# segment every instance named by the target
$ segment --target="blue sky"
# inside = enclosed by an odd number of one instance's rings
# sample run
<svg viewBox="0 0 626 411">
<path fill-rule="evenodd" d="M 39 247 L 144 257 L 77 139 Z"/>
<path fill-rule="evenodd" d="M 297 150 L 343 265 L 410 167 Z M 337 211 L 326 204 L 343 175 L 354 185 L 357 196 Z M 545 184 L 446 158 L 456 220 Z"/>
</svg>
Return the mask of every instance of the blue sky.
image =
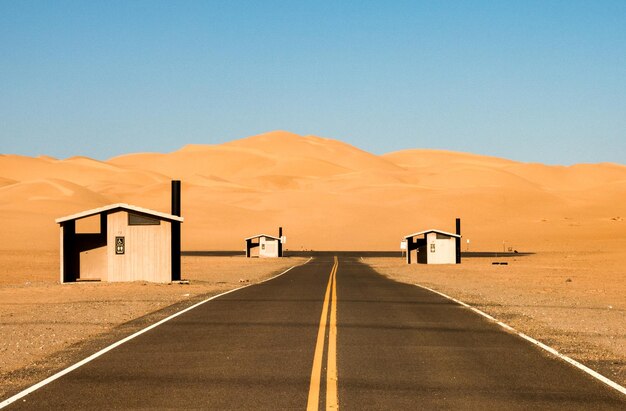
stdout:
<svg viewBox="0 0 626 411">
<path fill-rule="evenodd" d="M 582 162 L 626 162 L 626 1 L 389 1 L 36 1 L 0 0 L 0 153 L 65 157 L 80 154 L 104 160 L 123 153 L 145 151 L 169 152 L 189 143 L 214 144 L 276 129 L 335 138 L 377 154 L 411 148 L 432 148 L 479 153 L 523 161 L 565 165 Z"/>
</svg>

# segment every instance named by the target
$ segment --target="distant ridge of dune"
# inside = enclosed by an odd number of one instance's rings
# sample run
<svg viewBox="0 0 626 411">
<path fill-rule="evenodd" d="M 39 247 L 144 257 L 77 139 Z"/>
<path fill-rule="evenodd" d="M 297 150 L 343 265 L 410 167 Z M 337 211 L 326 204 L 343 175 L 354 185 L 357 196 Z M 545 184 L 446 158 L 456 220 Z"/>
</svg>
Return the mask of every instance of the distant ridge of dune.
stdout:
<svg viewBox="0 0 626 411">
<path fill-rule="evenodd" d="M 408 149 L 378 156 L 333 139 L 275 131 L 216 145 L 187 145 L 172 153 L 134 153 L 100 161 L 80 156 L 61 160 L 44 156 L 0 155 L 0 223 L 11 236 L 0 239 L 0 249 L 28 247 L 51 249 L 58 247 L 58 231 L 54 218 L 110 203 L 125 202 L 169 213 L 171 179 L 183 180 L 183 247 L 190 250 L 213 249 L 242 249 L 244 237 L 261 232 L 273 233 L 282 225 L 288 238 L 287 249 L 376 250 L 396 250 L 402 235 L 431 227 L 454 231 L 454 217 L 462 217 L 463 237 L 471 240 L 473 250 L 512 248 L 524 250 L 548 250 L 584 242 L 590 238 L 605 241 L 624 235 L 626 211 L 626 166 L 612 163 L 582 164 L 565 167 L 521 162 L 473 154 L 439 150 Z"/>
<path fill-rule="evenodd" d="M 490 165 L 494 167 L 515 164 L 515 161 L 488 156 L 466 153 L 445 150 L 425 149 L 408 149 L 384 154 L 380 156 L 402 167 L 420 167 L 439 164 L 454 163 Z"/>
</svg>

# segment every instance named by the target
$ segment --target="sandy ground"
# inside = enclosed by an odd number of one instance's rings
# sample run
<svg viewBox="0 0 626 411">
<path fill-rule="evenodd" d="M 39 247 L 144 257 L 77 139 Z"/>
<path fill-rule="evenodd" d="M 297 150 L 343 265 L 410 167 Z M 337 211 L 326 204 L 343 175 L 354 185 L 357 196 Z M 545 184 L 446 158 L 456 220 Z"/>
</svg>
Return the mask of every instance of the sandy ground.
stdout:
<svg viewBox="0 0 626 411">
<path fill-rule="evenodd" d="M 380 272 L 397 281 L 422 285 L 444 293 L 474 306 L 521 331 L 551 346 L 606 376 L 622 385 L 626 385 L 626 271 L 623 265 L 625 244 L 616 244 L 616 250 L 571 253 L 559 252 L 549 252 L 514 258 L 465 258 L 461 265 L 407 265 L 403 258 L 365 258 L 365 262 Z M 500 261 L 506 261 L 509 265 L 492 265 Z"/>
<path fill-rule="evenodd" d="M 96 349 L 133 332 L 170 314 L 203 299 L 208 295 L 263 280 L 292 266 L 305 262 L 306 258 L 260 259 L 247 259 L 243 257 L 182 257 L 183 278 L 189 280 L 189 284 L 115 283 L 77 283 L 61 285 L 58 280 L 58 252 L 0 251 L 0 399 L 15 393 L 21 388 L 44 379 L 53 371 L 69 364 L 87 350 Z"/>
</svg>

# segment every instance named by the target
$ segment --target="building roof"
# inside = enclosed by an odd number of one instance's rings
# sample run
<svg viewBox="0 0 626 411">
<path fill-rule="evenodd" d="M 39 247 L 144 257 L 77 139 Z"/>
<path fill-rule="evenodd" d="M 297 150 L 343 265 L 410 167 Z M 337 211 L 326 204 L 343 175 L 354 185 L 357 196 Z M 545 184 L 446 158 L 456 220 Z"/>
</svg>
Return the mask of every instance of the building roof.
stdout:
<svg viewBox="0 0 626 411">
<path fill-rule="evenodd" d="M 265 234 L 257 234 L 259 235 L 250 236 L 252 237 L 245 238 L 245 240 L 249 240 L 257 238 L 264 237 L 280 241 L 280 238 L 273 236 Z"/>
<path fill-rule="evenodd" d="M 408 235 L 404 237 L 406 239 L 433 232 L 453 237 L 456 237 L 461 238 L 461 235 L 451 233 L 440 230 L 432 229 L 428 229 L 430 230 L 427 230 L 411 234 Z"/>
<path fill-rule="evenodd" d="M 136 212 L 153 216 L 163 220 L 183 222 L 185 218 L 169 214 L 156 211 L 144 208 L 123 203 L 117 203 L 89 210 L 56 219 L 55 222 L 59 224 L 65 222 L 79 219 L 98 214 L 114 212 L 119 209 Z"/>
</svg>

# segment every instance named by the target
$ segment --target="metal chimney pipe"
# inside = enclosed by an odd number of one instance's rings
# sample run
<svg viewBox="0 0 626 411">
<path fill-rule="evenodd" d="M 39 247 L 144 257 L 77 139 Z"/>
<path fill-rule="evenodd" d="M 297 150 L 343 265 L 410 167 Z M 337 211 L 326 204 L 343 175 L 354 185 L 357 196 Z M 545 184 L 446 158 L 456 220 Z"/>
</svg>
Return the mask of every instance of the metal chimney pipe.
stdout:
<svg viewBox="0 0 626 411">
<path fill-rule="evenodd" d="M 177 221 L 172 221 L 171 224 L 172 228 L 171 239 L 171 281 L 181 281 L 181 223 Z M 181 180 L 172 180 L 171 185 L 171 214 L 180 217 L 181 215 Z"/>
<path fill-rule="evenodd" d="M 456 248 L 456 263 L 459 264 L 461 263 L 461 239 L 462 238 L 458 237 L 455 242 Z M 461 234 L 461 222 L 460 218 L 456 218 L 456 234 L 460 236 Z"/>
<path fill-rule="evenodd" d="M 172 180 L 171 185 L 171 214 L 177 216 L 181 216 L 181 180 Z"/>
</svg>

